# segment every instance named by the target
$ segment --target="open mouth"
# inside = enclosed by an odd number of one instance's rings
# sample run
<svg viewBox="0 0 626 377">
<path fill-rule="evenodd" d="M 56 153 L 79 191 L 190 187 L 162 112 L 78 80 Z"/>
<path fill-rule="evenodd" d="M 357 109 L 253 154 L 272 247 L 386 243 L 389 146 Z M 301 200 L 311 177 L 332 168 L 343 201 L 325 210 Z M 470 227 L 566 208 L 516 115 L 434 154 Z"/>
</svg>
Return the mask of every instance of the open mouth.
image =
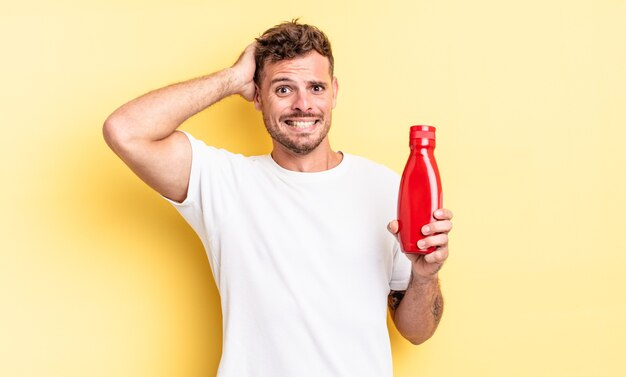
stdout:
<svg viewBox="0 0 626 377">
<path fill-rule="evenodd" d="M 305 120 L 307 121 L 301 120 L 287 120 L 283 121 L 289 126 L 294 128 L 301 129 L 306 129 L 311 127 L 315 125 L 320 121 L 318 120 Z"/>
</svg>

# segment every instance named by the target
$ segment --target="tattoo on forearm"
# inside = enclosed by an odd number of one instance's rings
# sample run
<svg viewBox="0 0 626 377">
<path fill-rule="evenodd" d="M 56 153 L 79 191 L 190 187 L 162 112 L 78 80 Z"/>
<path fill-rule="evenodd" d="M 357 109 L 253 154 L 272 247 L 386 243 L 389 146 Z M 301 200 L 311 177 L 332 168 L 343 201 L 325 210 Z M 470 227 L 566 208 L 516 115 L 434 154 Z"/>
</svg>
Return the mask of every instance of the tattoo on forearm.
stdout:
<svg viewBox="0 0 626 377">
<path fill-rule="evenodd" d="M 388 305 L 393 314 L 397 308 L 398 308 L 401 302 L 405 295 L 406 291 L 396 291 L 392 290 L 388 296 Z"/>
<path fill-rule="evenodd" d="M 444 301 L 439 288 L 439 283 L 437 280 L 435 288 L 422 288 L 427 290 L 418 294 L 427 301 L 432 300 L 430 311 L 435 327 L 438 326 L 442 317 L 444 305 Z M 400 291 L 391 290 L 388 296 L 388 306 L 391 312 L 392 317 L 394 317 L 396 309 L 398 309 L 407 292 L 406 290 Z M 435 291 L 426 292 L 432 289 Z M 411 275 L 411 281 L 413 280 Z"/>
</svg>

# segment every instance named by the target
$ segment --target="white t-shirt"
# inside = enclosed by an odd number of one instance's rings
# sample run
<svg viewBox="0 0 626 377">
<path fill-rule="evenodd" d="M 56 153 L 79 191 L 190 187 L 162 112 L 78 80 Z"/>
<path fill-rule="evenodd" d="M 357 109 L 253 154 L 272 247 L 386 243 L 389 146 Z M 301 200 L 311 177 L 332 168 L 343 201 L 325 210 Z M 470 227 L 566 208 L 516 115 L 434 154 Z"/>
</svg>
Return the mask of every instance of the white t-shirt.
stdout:
<svg viewBox="0 0 626 377">
<path fill-rule="evenodd" d="M 386 229 L 387 222 L 395 218 L 399 175 L 387 168 L 360 157 L 344 153 L 343 161 L 336 168 L 316 173 L 293 172 L 280 167 L 269 155 L 249 157 L 210 147 L 188 135 L 194 152 L 187 198 L 181 204 L 172 202 L 197 233 L 204 244 L 221 298 L 223 317 L 223 348 L 218 377 L 383 377 L 392 375 L 391 353 L 386 320 L 388 291 L 406 289 L 410 274 L 410 262 L 401 252 L 395 239 Z"/>
</svg>

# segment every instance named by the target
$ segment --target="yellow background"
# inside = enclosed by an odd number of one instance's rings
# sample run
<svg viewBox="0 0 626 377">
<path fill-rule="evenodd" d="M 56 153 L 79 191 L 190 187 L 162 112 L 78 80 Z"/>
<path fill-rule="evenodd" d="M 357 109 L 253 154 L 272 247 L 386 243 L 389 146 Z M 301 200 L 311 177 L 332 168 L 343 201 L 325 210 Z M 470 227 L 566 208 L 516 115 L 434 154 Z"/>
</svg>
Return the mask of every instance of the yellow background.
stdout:
<svg viewBox="0 0 626 377">
<path fill-rule="evenodd" d="M 132 175 L 105 145 L 100 128 L 107 115 L 127 100 L 163 85 L 209 73 L 231 64 L 250 40 L 272 25 L 296 17 L 325 29 L 333 43 L 340 89 L 331 138 L 334 148 L 370 157 L 400 172 L 407 156 L 408 127 L 416 122 L 438 126 L 437 156 L 444 186 L 444 204 L 456 213 L 449 261 L 441 274 L 447 309 L 436 336 L 421 347 L 411 346 L 392 330 L 395 376 L 626 376 L 626 247 L 624 225 L 626 182 L 626 2 L 622 0 L 434 1 L 248 1 L 139 0 L 35 1 L 4 1 L 0 7 L 1 206 L 0 269 L 0 376 L 37 376 L 213 376 L 220 356 L 221 321 L 218 297 L 201 244 L 173 208 Z M 232 97 L 190 120 L 183 128 L 215 145 L 246 154 L 267 153 L 271 147 L 258 113 L 244 100 Z"/>
</svg>

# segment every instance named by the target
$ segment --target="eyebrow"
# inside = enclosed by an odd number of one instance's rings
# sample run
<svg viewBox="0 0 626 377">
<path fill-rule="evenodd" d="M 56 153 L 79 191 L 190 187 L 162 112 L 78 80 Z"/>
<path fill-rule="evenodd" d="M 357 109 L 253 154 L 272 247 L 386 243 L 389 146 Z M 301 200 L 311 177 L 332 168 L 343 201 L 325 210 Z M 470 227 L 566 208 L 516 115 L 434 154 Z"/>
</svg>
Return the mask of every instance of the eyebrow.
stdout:
<svg viewBox="0 0 626 377">
<path fill-rule="evenodd" d="M 292 83 L 296 81 L 287 77 L 278 77 L 271 80 L 270 85 L 271 86 L 277 83 L 284 83 L 282 82 Z M 307 84 L 312 85 L 328 86 L 326 82 L 322 81 L 312 80 L 314 81 L 307 81 Z"/>
<path fill-rule="evenodd" d="M 295 81 L 286 77 L 278 77 L 271 80 L 270 85 L 271 85 L 282 82 L 293 82 Z"/>
</svg>

